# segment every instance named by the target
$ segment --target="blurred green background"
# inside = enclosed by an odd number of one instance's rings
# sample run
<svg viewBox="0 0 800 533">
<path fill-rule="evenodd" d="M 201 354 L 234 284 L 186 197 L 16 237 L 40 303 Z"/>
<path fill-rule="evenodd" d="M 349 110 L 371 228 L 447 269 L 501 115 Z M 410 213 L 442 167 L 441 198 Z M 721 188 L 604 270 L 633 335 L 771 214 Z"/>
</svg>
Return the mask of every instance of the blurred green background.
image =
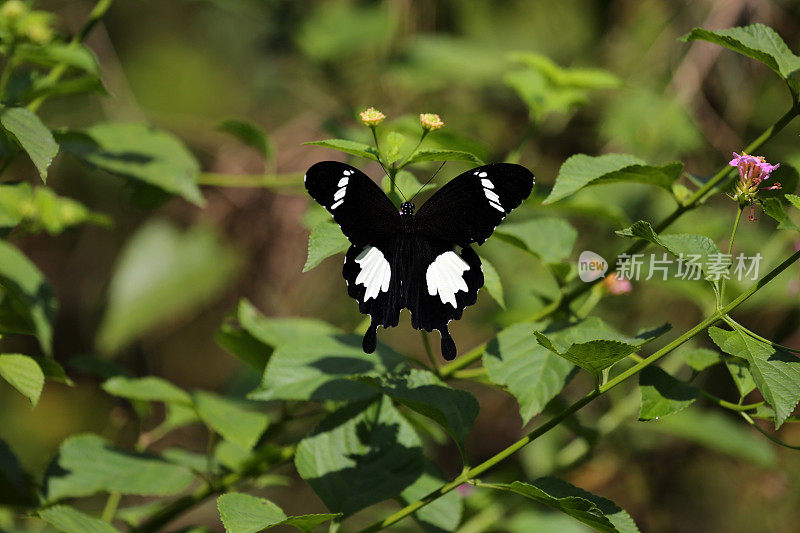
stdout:
<svg viewBox="0 0 800 533">
<path fill-rule="evenodd" d="M 800 50 L 800 3 L 764 1 L 570 0 L 557 1 L 396 0 L 392 1 L 217 0 L 149 1 L 118 0 L 87 42 L 99 58 L 109 95 L 48 101 L 41 113 L 49 126 L 90 124 L 101 118 L 150 123 L 183 138 L 208 174 L 301 173 L 316 161 L 342 157 L 340 153 L 300 143 L 335 136 L 367 141 L 367 129 L 356 124 L 357 112 L 370 105 L 381 109 L 396 128 L 413 130 L 418 112 L 438 112 L 447 125 L 437 134 L 494 162 L 512 155 L 537 174 L 537 191 L 521 212 L 568 217 L 579 233 L 571 258 L 588 248 L 610 259 L 626 243 L 612 232 L 640 219 L 658 221 L 674 206 L 667 193 L 637 185 L 606 185 L 551 206 L 540 206 L 564 159 L 575 153 L 626 152 L 657 165 L 680 159 L 690 173 L 705 178 L 789 108 L 788 92 L 765 66 L 704 42 L 682 43 L 677 39 L 697 25 L 713 29 L 758 22 L 773 26 L 794 51 Z M 203 210 L 176 198 L 162 204 L 130 203 L 132 191 L 121 181 L 59 157 L 48 181 L 56 191 L 114 219 L 113 229 L 86 225 L 58 236 L 27 236 L 16 240 L 52 282 L 60 303 L 53 353 L 77 382 L 75 389 L 49 382 L 35 411 L 7 385 L 0 386 L 0 432 L 28 467 L 40 472 L 65 435 L 90 430 L 121 441 L 135 437 L 134 415 L 96 388 L 107 367 L 120 366 L 133 375 L 159 375 L 179 385 L 245 394 L 259 378 L 214 343 L 214 333 L 241 297 L 249 298 L 266 316 L 315 316 L 350 330 L 362 321 L 355 303 L 346 296 L 339 255 L 305 274 L 308 199 L 299 187 L 276 192 L 259 188 L 205 187 Z M 584 423 L 613 429 L 584 460 L 564 471 L 570 431 L 558 429 L 497 469 L 498 478 L 527 479 L 554 472 L 585 489 L 613 499 L 647 532 L 795 532 L 800 522 L 800 455 L 772 446 L 739 423 L 740 430 L 706 443 L 691 428 L 712 426 L 726 416 L 661 425 L 636 421 L 636 409 L 619 402 L 628 393 L 616 390 L 578 414 Z M 505 312 L 484 293 L 452 329 L 462 354 L 503 326 L 545 305 L 556 288 L 532 258 L 494 239 L 482 248 L 501 274 L 508 306 Z M 669 320 L 679 332 L 695 324 L 714 298 L 699 282 L 635 282 L 631 294 L 606 298 L 594 313 L 627 332 Z M 798 347 L 800 273 L 795 267 L 746 304 L 736 317 L 748 327 L 777 342 Z M 564 101 L 547 101 L 547 92 L 516 90 L 530 73 L 514 52 L 538 53 L 563 67 L 605 69 L 620 80 Z M 473 465 L 504 448 L 524 433 L 514 399 L 470 383 L 483 408 L 469 443 Z M 113 317 L 111 277 L 133 245 L 141 246 L 139 273 L 161 267 L 181 275 L 184 285 L 156 291 L 141 278 L 118 290 L 139 304 L 140 317 Z M 763 216 L 740 227 L 737 250 L 764 255 L 764 269 L 794 249 L 797 237 L 774 229 L 774 221 Z M 500 508 L 476 494 L 468 497 L 472 516 L 487 516 L 488 530 L 531 531 L 538 518 L 529 502 L 507 496 Z M 736 207 L 723 197 L 683 217 L 672 230 L 706 234 L 722 243 Z M 143 321 L 148 331 L 111 357 L 97 351 L 97 333 L 104 320 Z M 245 118 L 269 134 L 271 154 L 267 159 L 216 129 L 225 118 Z M 290 514 L 323 511 L 323 506 L 297 478 L 288 488 L 270 489 L 269 496 Z M 793 123 L 763 153 L 771 163 L 800 164 L 799 127 Z M 77 30 L 92 4 L 84 1 L 39 2 L 38 7 L 55 11 L 64 34 Z M 423 346 L 404 315 L 398 328 L 381 334 L 388 343 L 423 358 Z M 725 398 L 735 396 L 723 367 L 704 377 L 706 388 Z M 202 450 L 204 434 L 198 429 L 178 432 L 164 443 Z M 450 477 L 458 466 L 455 448 L 442 447 L 437 460 Z M 221 531 L 212 502 L 191 516 Z M 36 181 L 30 164 L 21 160 L 8 173 L 9 178 Z M 791 423 L 780 434 L 785 441 L 800 443 L 800 430 Z M 442 182 L 467 168 L 450 162 L 436 180 Z M 5 346 L 37 353 L 34 343 L 10 338 Z M 151 307 L 164 311 L 153 328 L 147 322 Z M 589 384 L 582 375 L 567 390 L 583 391 Z M 371 163 L 361 167 L 377 179 L 381 168 Z M 695 345 L 710 345 L 703 335 Z"/>
</svg>

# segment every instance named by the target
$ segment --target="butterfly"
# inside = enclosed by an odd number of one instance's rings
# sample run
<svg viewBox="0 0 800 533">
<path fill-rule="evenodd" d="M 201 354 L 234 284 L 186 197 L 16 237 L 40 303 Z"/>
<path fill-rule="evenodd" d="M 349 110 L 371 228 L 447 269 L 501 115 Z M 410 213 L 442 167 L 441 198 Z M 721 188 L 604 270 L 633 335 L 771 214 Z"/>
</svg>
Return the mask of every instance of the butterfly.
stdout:
<svg viewBox="0 0 800 533">
<path fill-rule="evenodd" d="M 530 195 L 534 182 L 534 175 L 523 166 L 504 163 L 491 164 L 475 168 L 457 176 L 439 189 L 416 211 L 413 203 L 406 201 L 397 209 L 380 187 L 361 171 L 342 162 L 324 161 L 311 166 L 304 177 L 305 186 L 311 197 L 328 210 L 352 244 L 346 253 L 343 270 L 349 296 L 358 302 L 360 313 L 369 315 L 371 320 L 362 342 L 363 352 L 372 353 L 376 349 L 378 325 L 385 328 L 398 326 L 400 312 L 404 307 L 410 310 L 412 327 L 441 333 L 441 354 L 447 361 L 455 358 L 457 350 L 448 328 L 449 321 L 460 319 L 465 308 L 475 303 L 484 281 L 480 258 L 470 245 L 484 243 L 505 217 Z"/>
</svg>

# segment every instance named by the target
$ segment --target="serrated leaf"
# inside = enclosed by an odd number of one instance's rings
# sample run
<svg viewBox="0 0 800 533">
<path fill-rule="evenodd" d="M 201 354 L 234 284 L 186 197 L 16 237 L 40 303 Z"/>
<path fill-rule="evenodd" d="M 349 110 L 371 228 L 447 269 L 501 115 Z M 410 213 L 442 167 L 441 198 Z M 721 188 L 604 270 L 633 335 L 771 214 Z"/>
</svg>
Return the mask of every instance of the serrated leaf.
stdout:
<svg viewBox="0 0 800 533">
<path fill-rule="evenodd" d="M 781 37 L 771 28 L 763 24 L 753 24 L 748 26 L 731 28 L 713 31 L 700 28 L 695 28 L 680 39 L 685 42 L 693 40 L 704 40 L 720 45 L 765 64 L 783 78 L 787 79 L 800 68 L 800 57 L 794 55 Z"/>
<path fill-rule="evenodd" d="M 10 229 L 20 225 L 28 231 L 38 231 L 43 229 L 52 235 L 59 234 L 67 228 L 86 222 L 108 226 L 111 222 L 108 217 L 93 213 L 77 201 L 56 195 L 52 190 L 46 187 L 40 187 L 32 188 L 26 181 L 12 185 L 0 185 L 0 229 L 6 228 Z"/>
<path fill-rule="evenodd" d="M 441 149 L 419 149 L 403 165 L 403 167 L 413 163 L 429 161 L 469 161 L 480 165 L 484 162 L 475 155 L 465 151 Z"/>
<path fill-rule="evenodd" d="M 374 402 L 349 404 L 326 418 L 318 425 L 313 434 L 302 440 L 298 445 L 295 457 L 295 465 L 299 474 L 308 482 L 330 511 L 342 513 L 346 516 L 371 505 L 397 496 L 416 481 L 422 473 L 425 462 L 419 438 L 411 427 L 393 406 L 390 398 L 382 397 Z"/>
<path fill-rule="evenodd" d="M 568 257 L 571 252 L 577 237 L 577 232 L 567 221 L 557 218 L 539 218 L 520 222 L 503 224 L 496 229 L 494 233 L 499 238 L 538 257 L 545 263 L 557 263 Z"/>
<path fill-rule="evenodd" d="M 229 492 L 217 498 L 217 505 L 221 519 L 227 533 L 254 533 L 280 525 L 291 525 L 305 532 L 309 532 L 318 525 L 340 516 L 340 514 L 317 514 L 289 517 L 276 505 L 268 500 L 241 493 Z"/>
<path fill-rule="evenodd" d="M 501 331 L 487 346 L 482 359 L 490 380 L 494 383 L 506 388 L 518 401 L 523 425 L 527 424 L 533 417 L 541 412 L 545 405 L 561 391 L 571 377 L 574 367 L 570 362 L 560 357 L 539 344 L 533 333 L 536 324 L 519 323 Z"/>
<path fill-rule="evenodd" d="M 482 486 L 516 493 L 542 503 L 562 512 L 590 526 L 598 531 L 609 533 L 638 533 L 638 528 L 629 514 L 612 501 L 590 493 L 559 479 L 551 477 L 542 477 L 529 484 L 517 481 L 511 484 L 482 484 Z"/>
<path fill-rule="evenodd" d="M 59 530 L 65 533 L 119 533 L 119 531 L 108 523 L 85 514 L 71 507 L 64 505 L 57 505 L 39 511 L 39 516 L 54 527 Z"/>
<path fill-rule="evenodd" d="M 794 194 L 785 194 L 784 197 L 789 201 L 790 201 L 795 208 L 800 209 L 800 196 L 798 196 Z"/>
<path fill-rule="evenodd" d="M 259 152 L 266 160 L 270 155 L 269 143 L 265 134 L 258 126 L 248 121 L 236 119 L 229 119 L 221 121 L 216 128 L 233 136 L 243 143 Z"/>
<path fill-rule="evenodd" d="M 746 360 L 753 378 L 764 398 L 776 410 L 775 427 L 777 430 L 792 413 L 800 398 L 800 358 L 796 355 L 778 349 L 752 337 L 739 328 L 729 331 L 712 326 L 709 330 L 709 336 L 722 351 Z"/>
<path fill-rule="evenodd" d="M 65 151 L 93 166 L 122 177 L 151 185 L 172 194 L 180 195 L 188 201 L 200 206 L 205 203 L 197 184 L 200 165 L 193 155 L 179 139 L 171 134 L 143 124 L 125 123 L 100 123 L 80 132 L 76 131 L 62 132 L 56 137 Z"/>
<path fill-rule="evenodd" d="M 422 528 L 425 533 L 440 533 L 452 531 L 456 531 L 460 523 L 464 506 L 462 496 L 456 491 L 451 491 L 416 511 L 413 516 Z M 445 480 L 435 465 L 431 462 L 427 462 L 422 474 L 414 483 L 403 490 L 399 498 L 402 503 L 407 505 L 426 496 L 445 484 Z"/>
<path fill-rule="evenodd" d="M 302 143 L 305 145 L 318 146 L 329 148 L 375 161 L 378 161 L 378 152 L 371 146 L 363 143 L 342 139 L 329 139 L 326 140 Z"/>
<path fill-rule="evenodd" d="M 52 347 L 52 331 L 57 305 L 52 289 L 36 266 L 16 248 L 5 241 L 0 240 L 0 333 L 17 333 L 35 335 L 43 351 L 49 355 Z"/>
<path fill-rule="evenodd" d="M 192 400 L 188 393 L 162 378 L 151 376 L 140 378 L 131 378 L 120 376 L 115 376 L 104 382 L 102 387 L 108 394 L 132 400 L 147 401 L 155 401 L 169 403 L 180 403 L 186 405 L 192 405 Z"/>
<path fill-rule="evenodd" d="M 765 439 L 751 430 L 745 425 L 717 412 L 697 409 L 690 409 L 657 421 L 653 421 L 646 424 L 638 424 L 634 427 L 671 435 L 694 442 L 715 451 L 752 462 L 763 467 L 775 466 L 776 458 L 774 447 Z"/>
<path fill-rule="evenodd" d="M 0 122 L 5 130 L 13 136 L 22 149 L 26 152 L 37 169 L 43 181 L 46 181 L 48 168 L 57 154 L 59 147 L 50 131 L 34 113 L 25 108 L 17 108 L 13 107 L 0 109 Z"/>
<path fill-rule="evenodd" d="M 716 351 L 704 348 L 694 348 L 696 349 L 683 350 L 680 354 L 686 364 L 696 371 L 700 372 L 711 366 L 717 364 L 721 361 L 720 354 Z"/>
<path fill-rule="evenodd" d="M 761 204 L 764 212 L 766 214 L 778 222 L 777 229 L 800 231 L 796 224 L 789 217 L 780 201 L 776 198 L 765 198 Z"/>
<path fill-rule="evenodd" d="M 639 388 L 641 395 L 641 405 L 639 415 L 639 420 L 646 420 L 659 419 L 682 410 L 696 401 L 700 394 L 697 388 L 678 380 L 660 368 L 649 365 L 639 375 Z"/>
<path fill-rule="evenodd" d="M 266 414 L 244 408 L 241 404 L 230 399 L 207 392 L 197 391 L 193 396 L 197 412 L 202 421 L 227 440 L 246 450 L 251 449 L 268 426 L 268 418 Z"/>
<path fill-rule="evenodd" d="M 498 273 L 494 267 L 485 257 L 481 256 L 482 269 L 484 276 L 484 288 L 487 292 L 497 303 L 501 308 L 505 309 L 505 303 L 502 283 Z"/>
<path fill-rule="evenodd" d="M 554 324 L 541 331 L 533 331 L 538 341 L 542 346 L 575 364 L 595 374 L 611 366 L 618 361 L 637 351 L 640 347 L 669 330 L 669 324 L 643 332 L 634 337 L 628 337 L 620 334 L 595 316 L 566 326 Z"/>
<path fill-rule="evenodd" d="M 193 478 L 192 472 L 187 468 L 167 462 L 155 456 L 118 450 L 109 445 L 107 441 L 96 435 L 90 434 L 70 436 L 61 445 L 58 454 L 48 469 L 44 482 L 44 491 L 47 501 L 51 502 L 70 497 L 82 497 L 101 492 L 117 492 L 124 494 L 163 496 L 177 493 L 188 487 Z"/>
<path fill-rule="evenodd" d="M 40 365 L 32 358 L 28 356 L 20 354 L 0 354 L 0 376 L 27 398 L 30 400 L 32 407 L 35 407 L 40 397 L 44 385 L 45 377 Z"/>
<path fill-rule="evenodd" d="M 351 243 L 344 235 L 338 225 L 326 220 L 313 228 L 309 236 L 307 258 L 303 268 L 304 273 L 318 266 L 324 259 L 337 254 L 346 252 Z"/>
<path fill-rule="evenodd" d="M 260 386 L 249 394 L 249 398 L 261 400 L 283 399 L 288 400 L 362 400 L 375 396 L 376 392 L 371 386 L 348 378 L 358 375 L 378 376 L 400 371 L 406 367 L 404 356 L 379 342 L 374 354 L 364 354 L 362 347 L 362 339 L 355 335 L 337 335 L 300 338 L 293 342 L 280 345 L 275 351 L 266 367 Z"/>
<path fill-rule="evenodd" d="M 151 221 L 137 231 L 124 248 L 117 261 L 109 288 L 109 302 L 97 338 L 98 348 L 104 352 L 115 352 L 152 328 L 192 311 L 210 300 L 222 291 L 238 270 L 240 262 L 236 251 L 224 244 L 215 233 L 204 227 L 198 227 L 182 232 L 162 221 Z"/>
<path fill-rule="evenodd" d="M 634 156 L 626 154 L 607 154 L 599 156 L 589 156 L 585 154 L 576 154 L 567 159 L 561 167 L 554 186 L 549 196 L 544 200 L 543 204 L 549 204 L 569 196 L 586 187 L 606 183 L 631 182 L 649 184 L 670 190 L 672 185 L 682 172 L 683 164 L 677 162 L 668 164 L 660 167 L 648 165 L 642 160 Z"/>
<path fill-rule="evenodd" d="M 726 367 L 741 398 L 745 397 L 757 387 L 749 368 L 747 361 L 738 357 L 728 356 L 727 354 L 722 356 Z"/>
<path fill-rule="evenodd" d="M 394 374 L 377 378 L 368 376 L 360 377 L 359 381 L 366 383 L 401 404 L 437 422 L 455 441 L 460 451 L 464 454 L 464 440 L 471 429 L 480 410 L 480 405 L 473 395 L 465 391 L 453 389 L 440 380 L 431 372 L 419 369 L 411 369 L 408 373 Z"/>
<path fill-rule="evenodd" d="M 725 258 L 716 243 L 706 236 L 693 234 L 681 234 L 657 235 L 648 222 L 638 221 L 630 227 L 616 232 L 620 236 L 644 239 L 665 249 L 677 258 L 690 259 L 694 257 L 707 278 L 713 275 L 714 271 L 725 264 L 730 265 L 730 258 Z"/>
</svg>

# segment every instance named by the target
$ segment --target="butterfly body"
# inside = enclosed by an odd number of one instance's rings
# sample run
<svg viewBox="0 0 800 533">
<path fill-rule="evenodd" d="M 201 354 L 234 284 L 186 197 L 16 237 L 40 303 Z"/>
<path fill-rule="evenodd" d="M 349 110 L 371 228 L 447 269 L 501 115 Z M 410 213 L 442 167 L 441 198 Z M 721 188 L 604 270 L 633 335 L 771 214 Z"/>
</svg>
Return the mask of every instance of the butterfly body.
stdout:
<svg viewBox="0 0 800 533">
<path fill-rule="evenodd" d="M 330 211 L 352 244 L 346 254 L 343 271 L 349 295 L 358 302 L 360 312 L 370 316 L 371 321 L 362 346 L 367 354 L 375 351 L 377 326 L 394 327 L 399 323 L 400 310 L 408 308 L 413 328 L 440 332 L 443 358 L 450 360 L 456 356 L 456 347 L 447 327 L 451 320 L 461 318 L 464 308 L 475 303 L 484 280 L 479 257 L 469 244 L 484 242 L 506 215 L 531 193 L 534 177 L 524 166 L 505 164 L 486 165 L 460 175 L 441 188 L 416 212 L 413 203 L 403 202 L 399 211 L 378 186 L 364 174 L 346 164 L 327 161 L 313 165 L 306 174 L 305 183 L 311 196 Z"/>
</svg>

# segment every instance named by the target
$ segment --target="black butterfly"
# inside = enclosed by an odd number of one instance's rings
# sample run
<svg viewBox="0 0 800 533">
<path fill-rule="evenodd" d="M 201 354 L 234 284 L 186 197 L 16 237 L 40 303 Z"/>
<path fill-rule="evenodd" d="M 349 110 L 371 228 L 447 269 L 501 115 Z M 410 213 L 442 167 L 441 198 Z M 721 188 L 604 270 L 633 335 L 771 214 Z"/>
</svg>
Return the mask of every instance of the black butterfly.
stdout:
<svg viewBox="0 0 800 533">
<path fill-rule="evenodd" d="M 376 183 L 359 170 L 341 162 L 325 161 L 311 166 L 304 179 L 309 194 L 330 212 L 352 244 L 346 254 L 343 271 L 350 296 L 359 302 L 359 312 L 370 315 L 371 323 L 363 339 L 363 349 L 367 354 L 375 351 L 377 326 L 397 327 L 401 309 L 409 308 L 413 328 L 440 332 L 442 356 L 447 360 L 455 359 L 456 347 L 448 330 L 449 320 L 461 318 L 464 308 L 476 302 L 478 290 L 485 284 L 480 260 L 470 243 L 482 244 L 492 233 L 498 224 L 531 193 L 535 176 L 521 165 L 500 163 L 477 167 L 449 181 L 414 213 L 414 204 L 404 202 L 399 211 Z"/>
</svg>

